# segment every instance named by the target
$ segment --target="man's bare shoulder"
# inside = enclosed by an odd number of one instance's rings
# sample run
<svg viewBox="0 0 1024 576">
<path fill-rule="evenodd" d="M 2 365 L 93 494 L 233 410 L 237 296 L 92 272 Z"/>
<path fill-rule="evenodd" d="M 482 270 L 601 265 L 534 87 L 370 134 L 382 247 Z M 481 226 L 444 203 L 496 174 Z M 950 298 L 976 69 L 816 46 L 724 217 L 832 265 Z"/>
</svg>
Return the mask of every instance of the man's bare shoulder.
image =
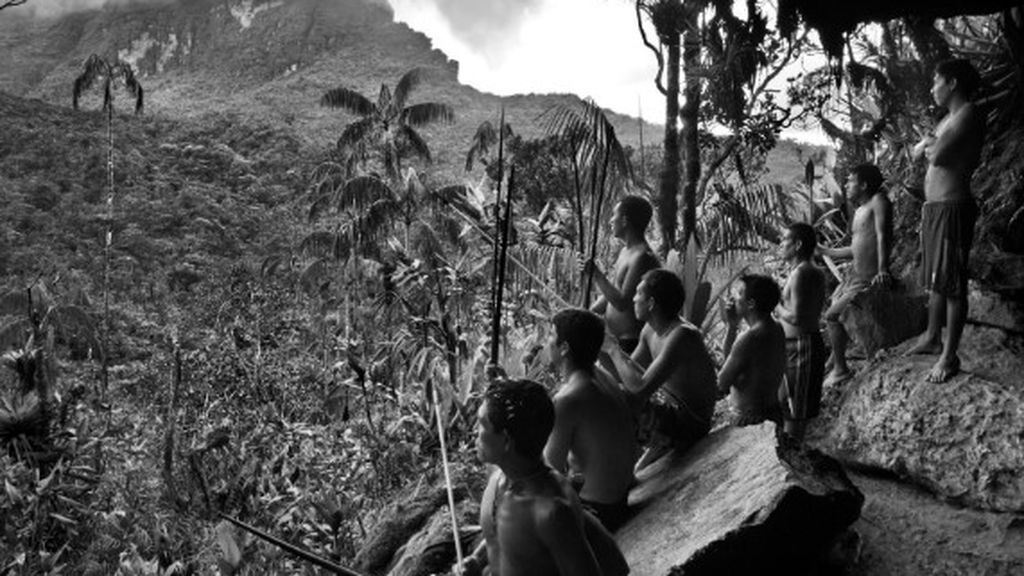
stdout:
<svg viewBox="0 0 1024 576">
<path fill-rule="evenodd" d="M 643 271 L 659 268 L 661 264 L 656 255 L 651 250 L 649 246 L 644 245 L 631 249 L 626 248 L 627 260 L 627 264 L 631 267 L 635 267 Z"/>
<path fill-rule="evenodd" d="M 876 214 L 882 209 L 891 209 L 892 204 L 891 200 L 886 193 L 880 191 L 872 196 L 868 203 L 869 206 L 874 214 Z"/>
</svg>

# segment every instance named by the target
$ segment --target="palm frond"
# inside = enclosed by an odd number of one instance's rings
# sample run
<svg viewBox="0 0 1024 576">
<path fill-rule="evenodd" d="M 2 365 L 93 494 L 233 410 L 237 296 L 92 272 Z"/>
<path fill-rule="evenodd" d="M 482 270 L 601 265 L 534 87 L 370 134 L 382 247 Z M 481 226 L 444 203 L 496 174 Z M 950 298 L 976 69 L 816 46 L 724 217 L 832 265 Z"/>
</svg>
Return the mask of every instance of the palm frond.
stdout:
<svg viewBox="0 0 1024 576">
<path fill-rule="evenodd" d="M 343 87 L 340 87 L 327 91 L 321 98 L 320 105 L 334 108 L 340 108 L 353 113 L 363 116 L 369 116 L 374 114 L 376 110 L 375 105 L 368 98 L 356 91 Z"/>
<path fill-rule="evenodd" d="M 407 125 L 417 127 L 436 122 L 442 122 L 449 123 L 453 122 L 455 118 L 453 109 L 446 104 L 430 102 L 428 103 L 418 103 L 402 109 L 400 117 L 400 122 Z"/>
<path fill-rule="evenodd" d="M 323 259 L 332 257 L 333 255 L 336 238 L 336 234 L 329 231 L 322 230 L 310 233 L 301 240 L 297 251 L 304 256 L 309 257 L 314 257 Z"/>
<path fill-rule="evenodd" d="M 330 283 L 330 261 L 324 258 L 320 258 L 307 265 L 300 275 L 299 282 L 300 286 L 307 295 L 314 296 L 320 293 L 321 289 Z"/>
<path fill-rule="evenodd" d="M 415 89 L 421 82 L 426 72 L 423 68 L 415 68 L 408 71 L 401 77 L 396 85 L 392 101 L 394 106 L 400 110 L 405 108 L 405 103 Z"/>
<path fill-rule="evenodd" d="M 80 96 L 93 86 L 98 79 L 105 78 L 108 84 L 110 80 L 110 68 L 105 59 L 95 54 L 91 54 L 84 64 L 82 72 L 74 81 L 73 90 L 73 107 L 76 111 L 79 106 Z"/>
<path fill-rule="evenodd" d="M 371 116 L 367 116 L 360 119 L 347 125 L 338 139 L 336 144 L 337 148 L 342 154 L 349 153 L 359 144 L 364 142 L 368 135 L 372 133 L 376 125 L 375 119 Z"/>
<path fill-rule="evenodd" d="M 395 193 L 385 181 L 375 175 L 362 175 L 348 180 L 335 199 L 335 209 L 342 211 L 350 209 L 361 210 L 383 199 L 394 199 Z"/>
<path fill-rule="evenodd" d="M 778 243 L 781 229 L 789 222 L 793 211 L 793 200 L 781 185 L 770 184 L 743 188 L 738 191 L 731 187 L 716 187 L 713 199 L 708 202 L 699 215 L 697 225 L 700 236 L 704 238 L 707 256 L 717 262 L 727 261 L 742 252 L 760 250 L 770 244 Z"/>
<path fill-rule="evenodd" d="M 410 244 L 409 249 L 413 256 L 429 263 L 433 266 L 438 262 L 444 260 L 445 251 L 441 242 L 431 227 L 420 221 L 413 223 L 410 229 Z"/>
<path fill-rule="evenodd" d="M 399 144 L 401 149 L 410 151 L 429 164 L 432 160 L 431 155 L 428 145 L 414 128 L 408 125 L 401 125 L 398 130 L 400 139 Z"/>
<path fill-rule="evenodd" d="M 125 89 L 135 100 L 134 111 L 137 115 L 142 112 L 144 104 L 144 94 L 142 86 L 138 81 L 130 64 L 126 62 L 118 60 L 112 68 L 113 78 L 120 78 Z"/>
<path fill-rule="evenodd" d="M 484 218 L 483 207 L 478 203 L 471 187 L 463 184 L 446 186 L 432 191 L 430 197 L 435 203 L 439 204 L 442 209 L 452 208 L 469 217 L 482 225 Z"/>
</svg>

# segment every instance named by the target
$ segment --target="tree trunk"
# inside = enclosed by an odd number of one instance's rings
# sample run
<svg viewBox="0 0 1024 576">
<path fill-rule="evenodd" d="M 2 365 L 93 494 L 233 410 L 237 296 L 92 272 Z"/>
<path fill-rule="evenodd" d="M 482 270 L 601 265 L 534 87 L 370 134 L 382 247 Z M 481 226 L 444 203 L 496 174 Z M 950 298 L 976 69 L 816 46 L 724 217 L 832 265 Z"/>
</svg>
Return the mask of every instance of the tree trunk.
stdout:
<svg viewBox="0 0 1024 576">
<path fill-rule="evenodd" d="M 662 241 L 659 251 L 663 259 L 675 244 L 676 218 L 680 177 L 680 153 L 677 121 L 679 114 L 680 72 L 680 50 L 679 37 L 674 35 L 662 38 L 667 44 L 666 110 L 664 140 L 664 157 L 660 177 L 658 201 L 658 218 Z"/>
<path fill-rule="evenodd" d="M 682 212 L 682 235 L 680 246 L 685 247 L 696 230 L 696 213 L 697 199 L 696 194 L 701 171 L 698 135 L 698 120 L 701 89 L 698 71 L 700 64 L 700 41 L 698 23 L 699 7 L 691 0 L 692 5 L 687 11 L 683 34 L 683 64 L 685 72 L 685 100 L 680 116 L 682 123 L 682 140 L 684 163 L 684 178 L 682 196 L 683 201 Z"/>
</svg>

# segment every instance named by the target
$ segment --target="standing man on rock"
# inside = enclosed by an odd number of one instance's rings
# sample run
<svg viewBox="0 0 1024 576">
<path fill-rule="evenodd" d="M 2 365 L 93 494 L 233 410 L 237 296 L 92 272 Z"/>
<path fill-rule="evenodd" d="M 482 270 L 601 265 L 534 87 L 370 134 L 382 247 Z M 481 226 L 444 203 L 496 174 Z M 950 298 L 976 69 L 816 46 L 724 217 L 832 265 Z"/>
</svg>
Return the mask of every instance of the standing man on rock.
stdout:
<svg viewBox="0 0 1024 576">
<path fill-rule="evenodd" d="M 985 119 L 970 100 L 980 82 L 978 72 L 966 59 L 944 61 L 936 67 L 931 93 L 936 104 L 948 110 L 933 134 L 926 136 L 913 149 L 913 158 L 926 157 L 928 164 L 925 180 L 925 202 L 922 208 L 921 229 L 922 262 L 921 267 L 921 283 L 930 292 L 928 328 L 908 353 L 941 354 L 927 376 L 928 382 L 943 382 L 959 372 L 960 362 L 957 352 L 967 315 L 968 304 L 967 295 L 968 261 L 978 209 L 970 190 L 971 176 L 979 164 L 985 135 Z M 946 340 L 942 341 L 942 326 L 944 320 L 947 328 Z"/>
<path fill-rule="evenodd" d="M 596 363 L 605 335 L 605 325 L 601 318 L 589 310 L 570 308 L 558 312 L 552 319 L 553 331 L 548 344 L 549 357 L 565 378 L 565 383 L 554 396 L 555 422 L 544 452 L 545 458 L 552 467 L 564 474 L 569 473 L 569 459 L 571 454 L 573 467 L 581 474 L 583 483 L 578 492 L 583 506 L 597 517 L 608 530 L 615 531 L 628 517 L 627 500 L 638 450 L 631 413 L 623 391 L 609 378 L 602 378 L 597 373 Z"/>
<path fill-rule="evenodd" d="M 782 292 L 781 302 L 776 310 L 778 319 L 785 333 L 787 361 L 785 384 L 780 390 L 786 434 L 798 440 L 803 439 L 807 421 L 819 414 L 825 363 L 827 354 L 821 334 L 819 324 L 825 301 L 825 273 L 811 261 L 817 247 L 816 232 L 810 224 L 798 222 L 790 225 L 783 235 L 782 244 L 783 257 L 792 267 Z"/>
<path fill-rule="evenodd" d="M 725 308 L 724 315 L 728 328 L 723 350 L 726 359 L 718 376 L 718 391 L 723 394 L 728 393 L 734 416 L 734 424 L 738 426 L 754 425 L 768 420 L 781 424 L 782 414 L 779 404 L 779 392 L 786 370 L 786 343 L 784 330 L 771 316 L 779 302 L 781 293 L 778 284 L 768 276 L 752 274 L 742 276 L 735 286 L 731 301 Z M 736 338 L 740 319 L 747 321 L 748 329 Z"/>
<path fill-rule="evenodd" d="M 892 241 L 892 205 L 882 185 L 884 180 L 878 167 L 873 164 L 860 164 L 851 170 L 846 183 L 847 196 L 858 205 L 853 217 L 851 231 L 851 246 L 841 248 L 822 248 L 822 254 L 834 259 L 852 259 L 851 270 L 833 294 L 831 305 L 825 313 L 832 350 L 830 360 L 832 368 L 826 379 L 828 383 L 837 383 L 849 378 L 853 374 L 845 358 L 849 337 L 842 323 L 841 316 L 854 298 L 872 285 L 890 286 L 892 279 L 889 269 Z"/>
<path fill-rule="evenodd" d="M 633 302 L 636 317 L 645 324 L 637 347 L 630 356 L 612 345 L 605 348 L 631 400 L 631 405 L 638 416 L 638 436 L 641 443 L 651 448 L 638 464 L 638 469 L 656 459 L 669 447 L 683 453 L 708 434 L 714 409 L 716 376 L 714 363 L 705 345 L 703 336 L 697 327 L 681 319 L 679 314 L 685 301 L 685 292 L 681 280 L 671 271 L 659 268 L 647 272 L 637 288 Z"/>
<path fill-rule="evenodd" d="M 611 230 L 614 236 L 624 241 L 625 245 L 620 251 L 614 267 L 614 282 L 610 281 L 593 260 L 588 260 L 583 267 L 584 274 L 591 274 L 602 295 L 591 307 L 592 311 L 603 315 L 611 334 L 616 337 L 621 348 L 629 355 L 638 346 L 642 324 L 633 311 L 633 298 L 641 279 L 646 272 L 659 267 L 660 263 L 646 240 L 645 232 L 653 214 L 653 208 L 646 199 L 633 195 L 626 195 L 614 207 L 610 221 Z"/>
<path fill-rule="evenodd" d="M 554 422 L 554 407 L 546 389 L 538 383 L 529 380 L 499 381 L 488 388 L 477 414 L 477 453 L 482 462 L 497 466 L 489 481 L 481 501 L 481 524 L 485 540 L 462 564 L 464 575 L 473 576 L 486 573 L 495 576 L 624 576 L 629 570 L 614 540 L 596 521 L 586 516 L 574 491 L 567 480 L 545 463 L 542 452 Z"/>
</svg>

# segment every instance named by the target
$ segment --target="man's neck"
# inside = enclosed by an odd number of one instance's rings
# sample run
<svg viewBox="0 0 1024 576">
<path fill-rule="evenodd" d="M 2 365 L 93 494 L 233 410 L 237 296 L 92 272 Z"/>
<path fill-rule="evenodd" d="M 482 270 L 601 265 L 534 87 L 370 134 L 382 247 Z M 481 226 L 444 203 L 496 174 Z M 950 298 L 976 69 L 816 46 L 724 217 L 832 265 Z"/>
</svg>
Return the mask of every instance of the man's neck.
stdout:
<svg viewBox="0 0 1024 576">
<path fill-rule="evenodd" d="M 537 476 L 549 468 L 542 458 L 527 458 L 516 454 L 509 457 L 506 461 L 498 465 L 510 484 L 524 481 Z"/>
<path fill-rule="evenodd" d="M 744 318 L 750 329 L 758 328 L 766 324 L 766 323 L 770 318 L 770 314 L 768 314 L 752 310 L 746 314 Z"/>
<path fill-rule="evenodd" d="M 627 248 L 632 248 L 646 244 L 646 240 L 643 234 L 632 230 L 626 230 L 624 234 L 623 239 Z"/>
<path fill-rule="evenodd" d="M 679 320 L 675 317 L 664 318 L 659 316 L 652 316 L 647 321 L 647 322 L 655 332 L 657 335 L 662 336 L 674 327 Z"/>
<path fill-rule="evenodd" d="M 950 117 L 958 112 L 970 102 L 959 93 L 955 93 L 951 95 L 948 105 L 948 110 Z"/>
</svg>

